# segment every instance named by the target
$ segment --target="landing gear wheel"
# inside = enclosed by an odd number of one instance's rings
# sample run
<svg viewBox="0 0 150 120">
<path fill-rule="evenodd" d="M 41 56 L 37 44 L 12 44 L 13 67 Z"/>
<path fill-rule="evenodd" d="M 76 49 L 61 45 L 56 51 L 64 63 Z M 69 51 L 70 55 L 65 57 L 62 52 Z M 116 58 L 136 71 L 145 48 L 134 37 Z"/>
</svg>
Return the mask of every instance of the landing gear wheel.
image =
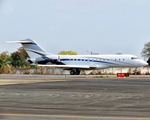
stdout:
<svg viewBox="0 0 150 120">
<path fill-rule="evenodd" d="M 79 75 L 80 73 L 81 72 L 77 70 L 76 73 L 76 75 Z"/>
<path fill-rule="evenodd" d="M 70 73 L 70 75 L 75 75 L 75 71 L 71 70 Z"/>
<path fill-rule="evenodd" d="M 79 75 L 80 74 L 80 70 L 76 69 L 74 69 L 70 71 L 70 75 Z"/>
</svg>

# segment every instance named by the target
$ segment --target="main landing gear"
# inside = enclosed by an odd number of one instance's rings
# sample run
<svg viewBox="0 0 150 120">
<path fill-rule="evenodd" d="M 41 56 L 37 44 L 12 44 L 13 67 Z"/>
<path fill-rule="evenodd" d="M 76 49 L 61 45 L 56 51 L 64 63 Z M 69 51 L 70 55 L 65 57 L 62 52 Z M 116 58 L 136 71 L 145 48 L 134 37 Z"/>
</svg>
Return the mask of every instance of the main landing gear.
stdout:
<svg viewBox="0 0 150 120">
<path fill-rule="evenodd" d="M 70 72 L 70 75 L 79 75 L 80 74 L 80 70 L 76 69 L 72 69 Z"/>
</svg>

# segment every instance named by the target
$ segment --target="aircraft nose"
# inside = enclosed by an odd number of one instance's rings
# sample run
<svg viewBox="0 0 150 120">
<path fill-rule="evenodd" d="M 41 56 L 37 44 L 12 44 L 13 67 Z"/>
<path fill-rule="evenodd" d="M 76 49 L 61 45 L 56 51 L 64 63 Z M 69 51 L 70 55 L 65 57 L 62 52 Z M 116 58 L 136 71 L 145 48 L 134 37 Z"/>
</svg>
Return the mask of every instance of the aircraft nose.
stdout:
<svg viewBox="0 0 150 120">
<path fill-rule="evenodd" d="M 143 61 L 141 63 L 142 66 L 147 66 L 149 64 L 147 62 Z"/>
<path fill-rule="evenodd" d="M 140 60 L 139 63 L 140 68 L 141 67 L 146 66 L 149 64 L 143 60 Z"/>
</svg>

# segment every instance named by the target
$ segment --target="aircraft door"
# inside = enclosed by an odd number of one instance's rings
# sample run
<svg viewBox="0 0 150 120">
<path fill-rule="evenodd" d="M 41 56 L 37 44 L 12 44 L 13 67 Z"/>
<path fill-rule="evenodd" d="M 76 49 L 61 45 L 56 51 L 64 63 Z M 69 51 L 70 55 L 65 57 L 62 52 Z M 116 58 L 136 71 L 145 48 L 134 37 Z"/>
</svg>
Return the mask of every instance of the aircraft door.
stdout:
<svg viewBox="0 0 150 120">
<path fill-rule="evenodd" d="M 57 61 L 60 62 L 60 56 L 58 55 Z"/>
</svg>

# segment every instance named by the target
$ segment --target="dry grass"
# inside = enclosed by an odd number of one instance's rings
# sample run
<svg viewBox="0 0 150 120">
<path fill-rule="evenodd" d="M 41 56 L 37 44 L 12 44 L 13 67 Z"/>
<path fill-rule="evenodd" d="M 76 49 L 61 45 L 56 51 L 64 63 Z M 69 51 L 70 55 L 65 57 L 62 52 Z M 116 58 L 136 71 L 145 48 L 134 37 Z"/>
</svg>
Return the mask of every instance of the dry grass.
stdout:
<svg viewBox="0 0 150 120">
<path fill-rule="evenodd" d="M 112 72 L 108 72 L 106 71 L 102 72 L 101 70 L 95 70 L 91 71 L 88 75 L 113 75 L 113 73 Z"/>
<path fill-rule="evenodd" d="M 8 64 L 6 64 L 5 67 L 0 69 L 0 74 L 15 74 L 16 73 L 16 69 Z"/>
</svg>

